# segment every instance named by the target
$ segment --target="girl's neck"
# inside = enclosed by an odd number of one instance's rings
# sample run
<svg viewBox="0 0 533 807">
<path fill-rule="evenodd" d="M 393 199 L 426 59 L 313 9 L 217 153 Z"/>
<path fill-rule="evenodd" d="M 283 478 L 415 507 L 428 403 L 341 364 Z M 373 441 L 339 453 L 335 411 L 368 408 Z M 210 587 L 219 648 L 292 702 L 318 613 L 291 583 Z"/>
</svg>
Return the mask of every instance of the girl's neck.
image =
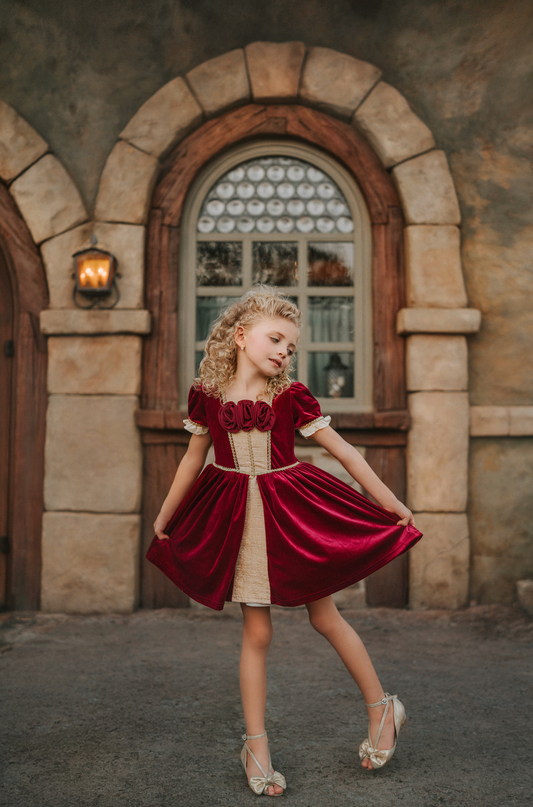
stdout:
<svg viewBox="0 0 533 807">
<path fill-rule="evenodd" d="M 229 382 L 224 389 L 224 393 L 226 401 L 232 400 L 235 402 L 242 400 L 266 400 L 268 397 L 266 390 L 266 386 L 267 378 L 259 379 L 249 379 L 247 383 L 245 379 L 235 376 Z"/>
</svg>

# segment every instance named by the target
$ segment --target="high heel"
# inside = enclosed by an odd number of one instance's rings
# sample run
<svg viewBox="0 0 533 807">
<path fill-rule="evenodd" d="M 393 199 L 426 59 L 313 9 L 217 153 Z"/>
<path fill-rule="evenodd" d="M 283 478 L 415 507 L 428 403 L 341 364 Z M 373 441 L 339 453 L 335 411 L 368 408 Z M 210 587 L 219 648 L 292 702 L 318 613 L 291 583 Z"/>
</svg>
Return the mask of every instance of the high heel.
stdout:
<svg viewBox="0 0 533 807">
<path fill-rule="evenodd" d="M 272 785 L 277 785 L 281 787 L 285 790 L 286 786 L 286 781 L 284 776 L 280 773 L 276 771 L 270 772 L 272 768 L 270 750 L 269 751 L 269 766 L 268 764 L 269 773 L 267 774 L 247 744 L 245 740 L 252 739 L 259 739 L 267 734 L 266 731 L 258 735 L 251 735 L 243 734 L 242 738 L 245 742 L 241 751 L 240 759 L 246 775 L 247 754 L 248 752 L 264 776 L 252 776 L 248 781 L 250 788 L 258 795 L 265 794 L 268 787 Z M 284 794 L 275 792 L 274 796 L 280 796 Z"/>
<path fill-rule="evenodd" d="M 359 748 L 359 756 L 361 761 L 367 758 L 371 760 L 373 769 L 383 767 L 393 756 L 397 743 L 399 733 L 406 720 L 405 708 L 396 695 L 391 695 L 386 692 L 384 697 L 376 703 L 369 704 L 365 703 L 366 706 L 373 707 L 381 705 L 385 705 L 375 742 L 375 747 L 371 743 L 370 723 L 368 731 L 368 738 L 363 741 Z M 395 731 L 395 735 L 394 746 L 390 749 L 377 749 L 391 701 L 393 705 L 393 712 Z"/>
</svg>

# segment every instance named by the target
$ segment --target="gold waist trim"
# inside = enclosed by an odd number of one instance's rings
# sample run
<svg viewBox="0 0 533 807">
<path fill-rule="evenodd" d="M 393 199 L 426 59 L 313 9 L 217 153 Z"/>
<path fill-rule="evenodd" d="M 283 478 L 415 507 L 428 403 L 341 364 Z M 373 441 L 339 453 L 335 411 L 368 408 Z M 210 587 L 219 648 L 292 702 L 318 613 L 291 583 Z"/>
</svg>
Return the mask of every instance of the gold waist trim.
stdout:
<svg viewBox="0 0 533 807">
<path fill-rule="evenodd" d="M 254 473 L 249 473 L 245 471 L 235 468 L 231 468 L 219 465 L 215 462 L 212 463 L 213 466 L 221 470 L 239 473 L 247 475 L 252 479 L 253 479 L 258 475 L 273 473 L 282 471 L 290 469 L 295 467 L 301 463 L 298 461 L 290 465 L 277 468 L 274 468 L 270 470 L 261 470 Z"/>
</svg>

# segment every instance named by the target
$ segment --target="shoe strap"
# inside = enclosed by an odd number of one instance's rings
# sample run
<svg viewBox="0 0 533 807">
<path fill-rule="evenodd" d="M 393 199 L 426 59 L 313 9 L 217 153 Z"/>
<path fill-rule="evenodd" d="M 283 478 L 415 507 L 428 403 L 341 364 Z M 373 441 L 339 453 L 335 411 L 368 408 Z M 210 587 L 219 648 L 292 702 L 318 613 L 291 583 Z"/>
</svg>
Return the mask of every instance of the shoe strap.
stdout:
<svg viewBox="0 0 533 807">
<path fill-rule="evenodd" d="M 365 702 L 365 705 L 371 707 L 375 707 L 381 705 L 385 705 L 391 700 L 397 698 L 397 695 L 390 695 L 389 693 L 385 693 L 385 695 L 382 699 L 375 703 L 370 704 Z"/>
<path fill-rule="evenodd" d="M 373 747 L 377 749 L 380 739 L 385 721 L 390 705 L 390 701 L 397 699 L 397 695 L 390 695 L 389 693 L 385 693 L 385 696 L 381 700 L 376 703 L 372 704 L 364 704 L 371 707 L 381 705 L 385 705 L 385 708 L 383 712 L 378 731 Z M 370 727 L 369 730 L 369 743 L 372 745 L 370 734 Z"/>
<path fill-rule="evenodd" d="M 247 739 L 256 739 L 264 736 L 268 733 L 266 731 L 261 734 L 257 735 L 242 735 L 242 739 L 245 740 L 245 747 L 247 751 L 251 756 L 263 775 L 264 778 L 266 778 L 267 774 L 260 763 L 257 758 L 249 747 L 246 742 Z M 270 772 L 271 766 L 272 768 L 270 750 L 269 753 L 269 760 L 268 769 Z"/>
<path fill-rule="evenodd" d="M 266 736 L 267 732 L 266 731 L 261 734 L 255 735 L 251 735 L 243 734 L 241 738 L 245 741 L 251 739 L 257 739 Z"/>
</svg>

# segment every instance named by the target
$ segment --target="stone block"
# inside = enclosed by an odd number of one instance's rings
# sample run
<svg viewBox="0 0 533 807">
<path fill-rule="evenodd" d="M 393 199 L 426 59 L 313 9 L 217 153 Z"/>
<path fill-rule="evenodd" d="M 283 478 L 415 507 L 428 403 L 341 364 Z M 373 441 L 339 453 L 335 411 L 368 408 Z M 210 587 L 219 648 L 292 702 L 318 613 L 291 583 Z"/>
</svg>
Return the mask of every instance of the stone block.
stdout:
<svg viewBox="0 0 533 807">
<path fill-rule="evenodd" d="M 460 223 L 460 211 L 453 181 L 444 152 L 439 150 L 433 150 L 398 165 L 391 170 L 399 194 L 405 218 L 408 224 L 445 224 L 456 225 Z"/>
<path fill-rule="evenodd" d="M 151 321 L 150 312 L 146 310 L 84 310 L 74 309 L 72 310 L 46 310 L 41 312 L 40 317 L 41 332 L 47 335 L 69 335 L 78 334 L 97 335 L 122 333 L 145 334 L 151 333 Z"/>
<path fill-rule="evenodd" d="M 530 616 L 533 617 L 533 580 L 529 580 L 519 580 L 516 582 L 517 598 L 519 603 Z"/>
<path fill-rule="evenodd" d="M 304 102 L 327 110 L 339 116 L 350 119 L 358 106 L 367 94 L 379 80 L 382 72 L 374 65 L 328 48 L 314 47 L 309 49 L 303 70 L 299 96 Z"/>
<path fill-rule="evenodd" d="M 407 340 L 406 352 L 407 386 L 408 391 L 462 391 L 467 390 L 468 378 L 468 358 L 466 338 L 462 336 L 428 335 L 411 335 Z"/>
<path fill-rule="evenodd" d="M 408 406 L 412 421 L 407 448 L 408 505 L 411 510 L 421 512 L 463 512 L 466 507 L 468 486 L 467 481 L 469 434 L 469 408 L 467 392 L 416 392 L 409 395 Z"/>
<path fill-rule="evenodd" d="M 460 233 L 458 228 L 454 226 L 416 225 L 405 228 L 407 302 L 407 306 L 424 307 L 460 308 L 467 305 L 467 297 L 463 277 L 460 247 Z"/>
<path fill-rule="evenodd" d="M 140 149 L 157 157 L 163 157 L 200 122 L 203 116 L 202 110 L 183 78 L 177 77 L 163 86 L 143 104 L 119 136 Z"/>
<path fill-rule="evenodd" d="M 137 605 L 138 568 L 140 541 L 140 516 L 58 512 L 47 512 L 43 518 L 41 609 L 46 612 L 59 613 L 131 613 Z"/>
<path fill-rule="evenodd" d="M 95 211 L 96 220 L 106 222 L 118 222 L 136 224 L 143 224 L 147 221 L 152 192 L 159 168 L 159 162 L 154 156 L 139 150 L 129 143 L 121 140 L 115 145 L 106 162 L 100 181 Z"/>
<path fill-rule="evenodd" d="M 360 131 L 371 145 L 386 168 L 436 147 L 433 135 L 424 122 L 413 113 L 404 97 L 395 88 L 384 82 L 379 82 L 355 112 L 351 124 Z"/>
<path fill-rule="evenodd" d="M 298 92 L 301 70 L 305 54 L 305 46 L 300 42 L 275 43 L 271 42 L 256 42 L 249 45 L 245 48 L 246 58 L 252 93 L 254 101 L 281 101 L 296 100 Z"/>
<path fill-rule="evenodd" d="M 131 335 L 116 335 L 114 336 L 90 336 L 50 337 L 48 341 L 48 391 L 53 394 L 77 394 L 90 395 L 99 394 L 122 395 L 136 395 L 140 393 L 141 377 L 141 361 L 142 343 L 140 337 Z"/>
<path fill-rule="evenodd" d="M 79 193 L 74 183 L 58 159 L 50 154 L 46 154 L 12 183 L 10 190 L 36 244 L 74 227 L 87 219 L 87 214 Z"/>
<path fill-rule="evenodd" d="M 13 108 L 3 101 L 0 101 L 0 177 L 5 181 L 9 182 L 25 170 L 30 165 L 38 160 L 48 149 L 47 144 L 40 136 Z"/>
<path fill-rule="evenodd" d="M 402 334 L 418 333 L 437 334 L 472 334 L 478 332 L 481 324 L 481 311 L 471 308 L 456 309 L 432 308 L 406 308 L 399 311 L 397 317 L 397 333 Z"/>
<path fill-rule="evenodd" d="M 53 395 L 49 399 L 47 417 L 45 459 L 45 510 L 121 513 L 137 512 L 140 508 L 142 459 L 139 435 L 135 425 L 134 414 L 138 406 L 137 396 Z"/>
<path fill-rule="evenodd" d="M 469 564 L 469 538 L 467 518 L 465 513 L 420 513 L 415 513 L 416 526 L 423 533 L 423 537 L 409 552 L 409 604 L 413 609 L 456 609 L 466 605 L 468 598 Z"/>
<path fill-rule="evenodd" d="M 146 230 L 144 226 L 138 225 L 96 222 L 94 226 L 94 233 L 98 240 L 98 246 L 114 254 L 118 262 L 118 271 L 121 276 L 116 280 L 120 291 L 120 299 L 117 305 L 117 309 L 139 309 L 143 307 L 144 299 L 145 238 Z"/>
<path fill-rule="evenodd" d="M 145 227 L 140 225 L 112 224 L 97 222 L 93 224 L 87 223 L 48 240 L 40 248 L 47 276 L 50 298 L 50 308 L 75 309 L 72 295 L 74 285 L 72 256 L 75 252 L 89 247 L 91 234 L 97 235 L 98 246 L 111 252 L 117 258 L 120 277 L 116 280 L 120 291 L 120 297 L 116 310 L 123 308 L 130 309 L 143 307 Z"/>
<path fill-rule="evenodd" d="M 533 436 L 533 406 L 513 406 L 509 408 L 509 415 L 510 427 L 509 434 L 512 436 Z"/>
<path fill-rule="evenodd" d="M 243 50 L 236 49 L 202 63 L 189 72 L 186 77 L 195 95 L 207 116 L 212 116 L 228 108 L 244 103 L 250 99 L 250 89 Z"/>
<path fill-rule="evenodd" d="M 508 435 L 510 431 L 509 412 L 508 407 L 496 406 L 474 406 L 470 408 L 470 432 L 471 436 L 503 436 Z"/>
</svg>

